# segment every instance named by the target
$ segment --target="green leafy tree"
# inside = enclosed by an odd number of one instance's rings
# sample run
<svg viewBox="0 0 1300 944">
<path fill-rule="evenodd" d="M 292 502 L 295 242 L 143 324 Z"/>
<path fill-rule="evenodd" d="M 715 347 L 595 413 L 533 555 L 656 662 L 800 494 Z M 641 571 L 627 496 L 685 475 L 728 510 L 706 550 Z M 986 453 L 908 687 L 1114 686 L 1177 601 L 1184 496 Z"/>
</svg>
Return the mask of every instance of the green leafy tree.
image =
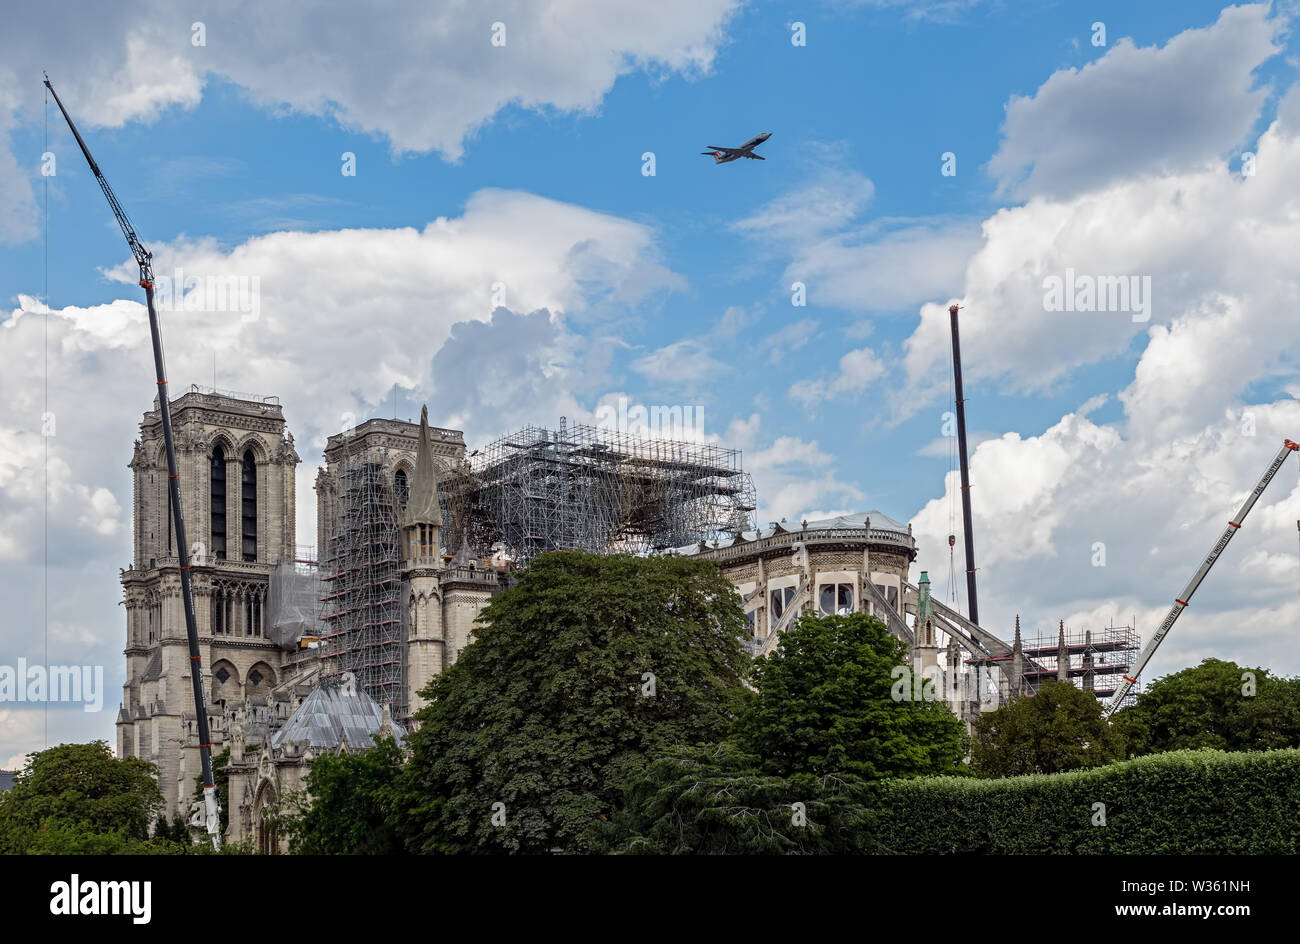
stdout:
<svg viewBox="0 0 1300 944">
<path fill-rule="evenodd" d="M 758 694 L 743 709 L 731 737 L 741 751 L 759 757 L 758 772 L 781 777 L 796 774 L 852 774 L 868 779 L 964 773 L 965 728 L 942 701 L 927 697 L 934 689 L 896 669 L 906 665 L 906 648 L 879 619 L 863 614 L 818 618 L 807 615 L 783 634 L 774 653 L 756 662 L 751 677 Z"/>
<path fill-rule="evenodd" d="M 287 832 L 291 852 L 299 854 L 401 854 L 404 850 L 401 834 L 393 816 L 394 788 L 403 765 L 401 750 L 394 738 L 376 739 L 375 746 L 368 750 L 339 755 L 325 754 L 314 759 L 307 777 L 305 795 L 289 805 L 299 807 L 296 813 L 282 815 L 278 825 Z"/>
<path fill-rule="evenodd" d="M 746 628 L 738 597 L 714 564 L 692 558 L 608 556 L 566 551 L 542 554 L 484 610 L 472 644 L 421 693 L 430 703 L 419 712 L 396 821 L 412 851 L 584 851 L 595 847 L 592 837 L 616 805 L 625 784 L 666 747 L 721 741 L 742 691 L 742 674 L 748 661 L 738 644 Z"/>
<path fill-rule="evenodd" d="M 971 752 L 971 769 L 978 777 L 1008 777 L 1026 774 L 1055 773 L 1105 765 L 1122 757 L 1120 739 L 1103 717 L 1103 707 L 1096 697 L 1068 683 L 1053 679 L 1043 683 L 1035 695 L 1018 697 L 994 711 L 982 714 L 975 724 Z"/>
<path fill-rule="evenodd" d="M 673 750 L 653 762 L 639 781 L 629 789 L 626 801 L 604 832 L 606 851 L 625 854 L 844 854 L 878 850 L 873 838 L 880 833 L 880 818 L 874 809 L 870 782 L 850 774 L 773 776 L 757 772 L 759 758 L 741 753 L 731 741 L 719 745 Z"/>
<path fill-rule="evenodd" d="M 1277 678 L 1262 668 L 1245 668 L 1231 661 L 1207 658 L 1199 665 L 1160 678 L 1138 697 L 1135 704 L 1116 713 L 1112 721 L 1124 740 L 1127 756 L 1188 749 L 1192 750 L 1209 748 L 1233 751 L 1267 750 L 1300 746 L 1300 679 Z"/>
<path fill-rule="evenodd" d="M 149 831 L 164 805 L 154 764 L 132 757 L 117 759 L 104 741 L 85 744 L 63 744 L 29 755 L 27 765 L 16 775 L 14 789 L 0 795 L 0 852 L 24 854 L 43 853 L 111 853 L 179 851 L 176 844 L 164 838 L 150 840 Z"/>
<path fill-rule="evenodd" d="M 153 838 L 182 843 L 191 842 L 191 834 L 185 816 L 178 810 L 170 821 L 163 815 L 158 816 L 153 832 Z"/>
</svg>

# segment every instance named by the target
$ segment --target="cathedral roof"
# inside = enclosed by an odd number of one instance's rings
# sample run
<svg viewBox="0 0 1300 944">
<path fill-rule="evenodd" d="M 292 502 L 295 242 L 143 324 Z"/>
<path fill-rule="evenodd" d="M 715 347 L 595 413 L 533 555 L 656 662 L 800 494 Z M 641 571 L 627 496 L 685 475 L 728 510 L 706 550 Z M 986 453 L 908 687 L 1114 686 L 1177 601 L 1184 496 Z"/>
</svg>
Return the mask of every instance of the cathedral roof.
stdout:
<svg viewBox="0 0 1300 944">
<path fill-rule="evenodd" d="M 383 708 L 346 676 L 343 682 L 322 682 L 302 703 L 271 738 L 272 747 L 280 748 L 287 742 L 307 740 L 312 747 L 337 748 L 344 739 L 352 750 L 366 750 L 373 744 L 372 735 L 379 733 L 383 720 Z M 405 737 L 407 731 L 395 720 L 392 724 L 393 733 L 399 740 Z"/>
<path fill-rule="evenodd" d="M 437 491 L 437 476 L 430 439 L 427 411 L 427 406 L 422 406 L 414 482 L 403 516 L 403 525 L 422 524 L 443 525 Z"/>
<path fill-rule="evenodd" d="M 162 674 L 162 666 L 161 645 L 153 650 L 140 678 L 140 681 L 152 681 L 161 678 Z"/>
<path fill-rule="evenodd" d="M 783 520 L 768 527 L 738 533 L 727 546 L 755 541 L 786 533 L 864 529 L 869 521 L 872 532 L 882 531 L 894 532 L 907 541 L 911 540 L 909 526 L 873 509 L 868 511 L 812 521 L 790 523 Z M 697 543 L 673 549 L 676 554 L 693 555 L 704 549 Z"/>
</svg>

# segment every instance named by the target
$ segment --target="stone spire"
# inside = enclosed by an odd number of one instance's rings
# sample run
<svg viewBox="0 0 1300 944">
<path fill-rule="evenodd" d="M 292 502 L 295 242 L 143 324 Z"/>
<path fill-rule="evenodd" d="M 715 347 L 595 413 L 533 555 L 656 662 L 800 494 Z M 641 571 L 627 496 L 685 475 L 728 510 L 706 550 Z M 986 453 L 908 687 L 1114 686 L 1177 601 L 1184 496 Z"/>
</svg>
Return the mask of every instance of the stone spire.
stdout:
<svg viewBox="0 0 1300 944">
<path fill-rule="evenodd" d="M 415 479 L 403 517 L 403 525 L 425 524 L 441 527 L 443 523 L 438 499 L 437 476 L 432 451 L 426 406 L 422 406 L 416 466 L 414 475 Z"/>
<path fill-rule="evenodd" d="M 1019 617 L 1017 613 L 1015 623 L 1015 631 L 1012 652 L 1012 661 L 1011 677 L 1008 682 L 1012 695 L 1018 695 L 1024 691 L 1024 667 L 1023 648 Z"/>
<path fill-rule="evenodd" d="M 1058 640 L 1058 654 L 1057 658 L 1058 668 L 1058 680 L 1063 681 L 1068 681 L 1069 657 L 1065 637 L 1063 621 L 1061 619 Z"/>
</svg>

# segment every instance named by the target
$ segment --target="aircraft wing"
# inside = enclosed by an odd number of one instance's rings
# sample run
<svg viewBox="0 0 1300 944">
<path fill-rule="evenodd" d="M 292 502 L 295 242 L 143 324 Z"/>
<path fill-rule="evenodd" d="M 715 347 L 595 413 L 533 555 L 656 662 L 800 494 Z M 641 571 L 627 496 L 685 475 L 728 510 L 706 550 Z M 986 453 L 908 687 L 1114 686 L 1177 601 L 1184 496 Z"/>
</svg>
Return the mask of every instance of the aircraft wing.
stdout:
<svg viewBox="0 0 1300 944">
<path fill-rule="evenodd" d="M 721 152 L 730 154 L 733 153 L 738 153 L 743 149 L 717 146 L 705 146 L 711 149 L 709 152 L 700 152 L 703 153 L 708 153 Z"/>
<path fill-rule="evenodd" d="M 765 158 L 753 153 L 747 152 L 744 156 L 748 158 L 760 160 L 765 160 Z"/>
</svg>

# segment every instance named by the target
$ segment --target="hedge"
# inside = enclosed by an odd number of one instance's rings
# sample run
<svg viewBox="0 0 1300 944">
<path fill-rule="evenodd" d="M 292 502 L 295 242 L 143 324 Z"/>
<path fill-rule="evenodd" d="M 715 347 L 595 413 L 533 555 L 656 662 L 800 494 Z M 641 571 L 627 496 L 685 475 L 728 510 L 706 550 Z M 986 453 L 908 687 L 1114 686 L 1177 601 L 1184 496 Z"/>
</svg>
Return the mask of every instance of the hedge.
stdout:
<svg viewBox="0 0 1300 944">
<path fill-rule="evenodd" d="M 993 780 L 946 777 L 881 783 L 874 786 L 875 830 L 864 851 L 899 854 L 933 853 L 1042 854 L 1250 854 L 1300 852 L 1300 749 L 1260 752 L 1182 751 L 1151 755 L 1084 771 Z"/>
<path fill-rule="evenodd" d="M 710 854 L 1219 854 L 1300 853 L 1300 749 L 1248 753 L 1207 750 L 1163 753 L 1078 772 L 987 780 L 964 777 L 940 777 L 870 782 L 854 776 L 765 777 L 683 757 L 655 763 L 607 830 L 607 851 L 629 853 Z"/>
</svg>

